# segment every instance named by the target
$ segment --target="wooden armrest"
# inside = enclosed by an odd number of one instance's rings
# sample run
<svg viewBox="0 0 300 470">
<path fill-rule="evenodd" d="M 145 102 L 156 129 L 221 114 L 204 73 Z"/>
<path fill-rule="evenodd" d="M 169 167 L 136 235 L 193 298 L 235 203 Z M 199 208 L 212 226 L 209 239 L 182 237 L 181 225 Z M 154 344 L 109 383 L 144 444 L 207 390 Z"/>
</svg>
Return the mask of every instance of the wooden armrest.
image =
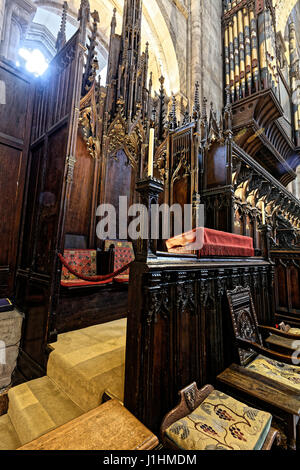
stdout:
<svg viewBox="0 0 300 470">
<path fill-rule="evenodd" d="M 203 401 L 214 390 L 214 386 L 208 385 L 204 386 L 200 391 L 194 381 L 193 383 L 183 389 L 179 393 L 180 397 L 180 401 L 178 405 L 165 416 L 162 422 L 160 432 L 162 442 L 164 442 L 165 432 L 172 424 L 191 413 L 194 409 L 198 407 Z"/>
<path fill-rule="evenodd" d="M 251 405 L 257 408 L 257 401 L 258 399 L 262 406 L 264 402 L 272 406 L 273 409 L 278 408 L 286 413 L 292 414 L 297 416 L 300 415 L 300 399 L 299 395 L 295 389 L 286 385 L 280 383 L 270 377 L 262 376 L 253 370 L 234 364 L 233 364 L 217 376 L 217 380 L 229 388 L 231 394 L 233 394 L 233 397 L 241 400 L 244 397 L 255 397 L 255 402 Z"/>
<path fill-rule="evenodd" d="M 292 334 L 285 332 L 276 328 L 262 325 L 258 325 L 260 330 L 267 332 L 289 339 L 299 340 L 300 342 L 300 335 Z"/>
<path fill-rule="evenodd" d="M 282 354 L 271 350 L 264 347 L 254 342 L 249 341 L 249 340 L 237 338 L 238 346 L 239 347 L 249 350 L 250 349 L 271 359 L 286 363 L 293 365 L 295 365 L 291 356 Z"/>
<path fill-rule="evenodd" d="M 268 434 L 263 446 L 261 450 L 270 450 L 272 447 L 275 440 L 275 446 L 279 446 L 281 441 L 279 431 L 271 427 Z"/>
</svg>

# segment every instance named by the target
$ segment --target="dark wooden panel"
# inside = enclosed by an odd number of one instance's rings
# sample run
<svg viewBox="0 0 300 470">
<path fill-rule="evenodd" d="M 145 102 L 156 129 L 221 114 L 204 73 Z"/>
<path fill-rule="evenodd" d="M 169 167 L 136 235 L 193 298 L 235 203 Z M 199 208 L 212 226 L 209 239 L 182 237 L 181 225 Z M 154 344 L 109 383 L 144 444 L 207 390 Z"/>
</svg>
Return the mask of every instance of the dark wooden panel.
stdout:
<svg viewBox="0 0 300 470">
<path fill-rule="evenodd" d="M 23 210 L 24 214 L 24 224 L 22 232 L 21 241 L 19 267 L 21 268 L 30 266 L 30 263 L 33 257 L 33 252 L 35 236 L 37 232 L 38 228 L 36 221 L 39 208 L 38 200 L 41 189 L 43 169 L 44 143 L 43 140 L 41 143 L 33 148 L 31 154 L 31 163 L 28 171 L 27 186 L 28 188 L 26 205 Z M 22 251 L 22 246 L 27 247 Z"/>
<path fill-rule="evenodd" d="M 1 198 L 1 242 L 0 265 L 9 265 L 10 259 L 12 238 L 14 235 L 14 226 L 17 206 L 16 206 L 18 191 L 18 176 L 22 159 L 22 152 L 13 148 L 8 147 L 0 143 L 0 176 Z"/>
<path fill-rule="evenodd" d="M 288 275 L 290 280 L 291 298 L 291 306 L 292 310 L 296 311 L 300 311 L 300 286 L 299 282 L 300 272 L 299 267 L 294 265 L 290 265 L 288 271 Z"/>
<path fill-rule="evenodd" d="M 47 149 L 48 153 L 45 159 L 45 174 L 43 187 L 39 195 L 38 235 L 35 246 L 35 268 L 36 272 L 50 275 L 53 267 L 53 252 L 56 241 L 56 237 L 59 212 L 61 208 L 61 200 L 60 202 L 65 165 L 65 159 L 67 143 L 68 130 L 66 126 L 59 128 L 49 136 Z"/>
<path fill-rule="evenodd" d="M 127 197 L 127 208 L 136 201 L 136 195 L 135 186 L 138 174 L 138 169 L 135 163 L 130 161 L 124 150 L 120 148 L 115 155 L 110 155 L 104 158 L 103 159 L 103 164 L 100 187 L 100 203 L 110 204 L 116 209 L 116 219 L 117 223 L 116 227 L 117 231 L 116 238 L 125 238 L 119 232 L 119 197 L 123 196 Z"/>
<path fill-rule="evenodd" d="M 35 281 L 29 284 L 26 294 L 26 311 L 27 309 L 24 325 L 22 341 L 22 350 L 26 352 L 36 364 L 38 364 L 44 368 L 46 364 L 45 359 L 45 350 L 46 340 L 45 333 L 47 329 L 48 315 L 47 307 L 49 294 L 49 288 L 47 284 Z"/>
<path fill-rule="evenodd" d="M 24 76 L 18 71 L 8 66 L 2 62 L 0 65 L 0 80 L 5 83 L 5 105 L 1 104 L 0 109 L 0 132 L 8 137 L 6 138 L 15 139 L 20 145 L 25 139 L 25 133 L 27 124 L 30 101 L 30 95 L 29 90 L 30 86 L 29 77 Z M 13 119 L 8 119 L 9 116 L 13 116 Z"/>
<path fill-rule="evenodd" d="M 275 304 L 276 318 L 278 323 L 283 321 L 293 326 L 300 327 L 300 249 L 295 247 L 296 248 L 271 249 L 271 257 L 275 264 Z"/>
<path fill-rule="evenodd" d="M 115 157 L 108 157 L 104 189 L 105 194 L 103 202 L 113 205 L 116 209 L 117 221 L 119 220 L 119 196 L 126 196 L 128 201 L 128 207 L 133 202 L 135 195 L 135 187 L 136 171 L 130 164 L 127 156 L 123 150 L 119 150 Z"/>
<path fill-rule="evenodd" d="M 128 306 L 128 286 L 116 285 L 111 285 L 107 286 L 74 288 L 62 288 L 60 292 L 59 304 L 56 315 L 55 324 L 57 334 L 65 332 L 79 329 L 123 318 L 127 316 Z"/>
<path fill-rule="evenodd" d="M 227 291 L 239 285 L 249 286 L 254 297 L 259 321 L 263 320 L 268 324 L 273 324 L 272 297 L 272 266 L 262 259 L 224 260 L 209 262 L 192 258 L 164 257 L 152 260 L 148 259 L 147 263 L 135 262 L 132 266 L 130 275 L 126 357 L 125 405 L 131 411 L 151 429 L 157 431 L 165 413 L 174 407 L 178 400 L 177 394 L 180 389 L 195 381 L 201 386 L 215 381 L 215 377 L 234 360 L 235 348 L 233 347 L 228 304 L 225 299 Z"/>
<path fill-rule="evenodd" d="M 92 212 L 93 202 L 96 197 L 94 193 L 94 179 L 96 162 L 88 153 L 86 144 L 80 134 L 78 134 L 77 141 L 76 163 L 74 171 L 74 175 L 70 201 L 67 214 L 66 223 L 66 233 L 76 235 L 85 236 L 88 241 L 90 237 L 90 230 L 92 222 Z"/>
<path fill-rule="evenodd" d="M 8 294 L 9 296 L 9 291 L 8 287 L 9 281 L 9 277 L 10 271 L 9 266 L 5 267 L 6 266 L 1 266 L 0 269 L 0 296 L 3 297 L 7 297 Z"/>
<path fill-rule="evenodd" d="M 212 147 L 206 160 L 206 182 L 207 180 L 206 188 L 211 188 L 220 185 L 226 185 L 226 175 L 227 177 L 226 168 L 226 147 L 216 144 L 212 146 Z"/>
<path fill-rule="evenodd" d="M 64 251 L 65 220 L 70 195 L 75 163 L 76 147 L 80 101 L 81 80 L 83 68 L 84 54 L 81 44 L 81 28 L 61 50 L 52 63 L 43 79 L 37 82 L 33 112 L 33 121 L 29 156 L 30 160 L 30 171 L 28 175 L 26 197 L 23 212 L 24 227 L 21 242 L 19 267 L 16 282 L 16 304 L 25 312 L 24 333 L 22 340 L 19 366 L 23 375 L 29 378 L 41 375 L 45 370 L 47 358 L 46 352 L 49 334 L 55 329 L 53 325 L 59 296 L 60 278 L 61 273 L 57 253 Z"/>
<path fill-rule="evenodd" d="M 0 296 L 12 296 L 17 258 L 21 218 L 21 212 L 23 201 L 30 128 L 31 123 L 32 93 L 29 78 L 4 62 L 0 62 L 0 79 L 5 85 L 5 104 L 0 104 L 0 183 L 1 195 L 0 218 L 1 222 L 0 231 L 1 244 L 0 259 Z"/>
<path fill-rule="evenodd" d="M 276 271 L 276 278 L 277 282 L 276 286 L 276 290 L 278 294 L 278 303 L 277 305 L 279 309 L 284 308 L 287 304 L 288 306 L 287 284 L 287 277 L 286 268 L 282 265 L 278 265 Z"/>
</svg>

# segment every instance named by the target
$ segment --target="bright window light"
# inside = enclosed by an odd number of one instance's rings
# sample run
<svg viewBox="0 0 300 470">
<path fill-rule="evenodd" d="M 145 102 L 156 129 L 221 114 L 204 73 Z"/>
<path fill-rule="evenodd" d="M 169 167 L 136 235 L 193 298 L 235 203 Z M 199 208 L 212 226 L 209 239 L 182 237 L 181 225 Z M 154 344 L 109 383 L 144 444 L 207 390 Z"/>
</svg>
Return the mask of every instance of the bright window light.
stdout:
<svg viewBox="0 0 300 470">
<path fill-rule="evenodd" d="M 48 68 L 48 64 L 44 56 L 40 50 L 36 49 L 32 51 L 28 50 L 22 47 L 19 51 L 19 55 L 23 58 L 25 62 L 25 66 L 27 70 L 37 76 L 39 76 L 43 74 L 47 69 Z"/>
</svg>

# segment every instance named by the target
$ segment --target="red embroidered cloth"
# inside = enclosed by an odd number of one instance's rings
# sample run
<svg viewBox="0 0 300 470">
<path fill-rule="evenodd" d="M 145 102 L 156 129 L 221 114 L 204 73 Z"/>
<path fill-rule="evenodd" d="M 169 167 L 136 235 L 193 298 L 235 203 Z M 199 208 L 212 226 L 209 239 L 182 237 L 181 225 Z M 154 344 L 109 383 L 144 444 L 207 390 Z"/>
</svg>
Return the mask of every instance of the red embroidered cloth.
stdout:
<svg viewBox="0 0 300 470">
<path fill-rule="evenodd" d="M 114 281 L 118 283 L 129 283 L 129 265 L 134 259 L 134 254 L 133 247 L 131 242 L 108 241 L 108 239 L 105 243 L 105 249 L 108 249 L 112 244 L 115 246 L 114 273 L 103 276 L 97 276 L 96 259 L 96 250 L 64 250 L 64 257 L 60 254 L 58 255 L 62 263 L 62 270 L 61 285 L 65 287 L 95 286 L 111 284 Z"/>
<path fill-rule="evenodd" d="M 166 243 L 169 253 L 195 254 L 199 257 L 214 256 L 250 257 L 254 256 L 253 239 L 250 237 L 243 236 L 215 230 L 201 227 L 198 228 L 184 234 L 179 235 L 170 239 Z"/>
</svg>

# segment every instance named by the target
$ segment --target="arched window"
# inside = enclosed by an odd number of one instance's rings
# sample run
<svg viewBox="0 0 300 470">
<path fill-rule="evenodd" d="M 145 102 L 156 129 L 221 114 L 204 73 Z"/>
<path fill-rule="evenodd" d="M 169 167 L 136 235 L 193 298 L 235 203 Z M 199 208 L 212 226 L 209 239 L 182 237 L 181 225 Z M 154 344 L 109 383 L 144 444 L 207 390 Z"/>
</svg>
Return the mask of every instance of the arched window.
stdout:
<svg viewBox="0 0 300 470">
<path fill-rule="evenodd" d="M 19 55 L 22 60 L 25 67 L 27 71 L 28 71 L 36 76 L 40 76 L 46 71 L 48 67 L 48 63 L 43 53 L 38 49 L 31 50 L 23 48 L 19 49 Z M 20 66 L 20 61 L 16 63 Z"/>
</svg>

